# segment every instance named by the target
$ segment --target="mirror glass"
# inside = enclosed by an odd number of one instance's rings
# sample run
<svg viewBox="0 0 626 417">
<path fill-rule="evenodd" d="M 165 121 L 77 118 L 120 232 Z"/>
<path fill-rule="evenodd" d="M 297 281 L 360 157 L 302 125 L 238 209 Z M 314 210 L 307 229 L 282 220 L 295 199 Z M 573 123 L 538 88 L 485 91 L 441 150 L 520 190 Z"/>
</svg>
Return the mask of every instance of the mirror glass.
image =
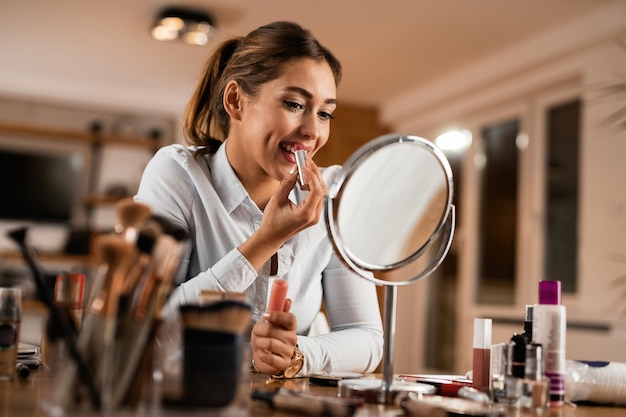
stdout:
<svg viewBox="0 0 626 417">
<path fill-rule="evenodd" d="M 414 136 L 387 135 L 367 143 L 345 163 L 342 171 L 329 190 L 327 213 L 330 235 L 340 256 L 354 269 L 369 271 L 392 271 L 415 260 L 423 254 L 438 236 L 449 216 L 452 204 L 452 174 L 448 161 L 439 149 L 425 139 Z M 394 281 L 394 274 L 376 274 L 377 278 Z M 410 281 L 410 278 L 401 278 L 400 281 Z"/>
</svg>

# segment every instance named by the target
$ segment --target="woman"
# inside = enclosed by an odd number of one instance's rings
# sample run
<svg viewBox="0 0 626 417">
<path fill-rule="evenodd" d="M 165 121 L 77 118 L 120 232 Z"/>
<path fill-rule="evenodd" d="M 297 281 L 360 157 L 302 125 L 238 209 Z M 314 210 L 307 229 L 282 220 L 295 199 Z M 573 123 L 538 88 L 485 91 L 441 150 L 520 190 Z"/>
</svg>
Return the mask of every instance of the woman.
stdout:
<svg viewBox="0 0 626 417">
<path fill-rule="evenodd" d="M 189 146 L 173 145 L 162 148 L 147 166 L 135 199 L 152 207 L 154 212 L 189 231 L 191 248 L 182 261 L 184 277 L 170 299 L 177 305 L 197 302 L 201 289 L 245 293 L 253 308 L 253 323 L 251 340 L 253 364 L 259 372 L 288 377 L 330 371 L 372 372 L 382 356 L 382 326 L 374 286 L 347 269 L 334 254 L 321 215 L 327 188 L 339 167 L 320 170 L 311 159 L 329 139 L 331 116 L 336 106 L 336 89 L 341 77 L 341 67 L 337 59 L 306 30 L 292 22 L 277 22 L 258 28 L 246 36 L 225 41 L 209 58 L 202 78 L 186 110 L 184 130 Z M 275 276 L 287 280 L 289 286 L 288 299 L 283 311 L 265 312 L 269 287 Z M 307 337 L 309 329 L 320 308 L 323 299 L 331 330 L 329 334 Z M 297 187 L 294 151 L 300 148 L 306 150 L 308 162 L 303 170 L 306 191 Z"/>
</svg>

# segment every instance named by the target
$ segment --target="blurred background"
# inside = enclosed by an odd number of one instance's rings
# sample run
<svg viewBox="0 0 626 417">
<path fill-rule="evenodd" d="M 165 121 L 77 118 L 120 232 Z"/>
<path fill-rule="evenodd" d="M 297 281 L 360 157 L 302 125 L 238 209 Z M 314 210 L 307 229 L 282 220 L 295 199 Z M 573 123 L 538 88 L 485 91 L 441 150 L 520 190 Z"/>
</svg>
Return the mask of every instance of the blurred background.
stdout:
<svg viewBox="0 0 626 417">
<path fill-rule="evenodd" d="M 32 239 L 51 274 L 63 270 L 90 271 L 94 267 L 89 245 L 92 235 L 115 225 L 114 201 L 134 193 L 145 165 L 157 147 L 181 140 L 178 122 L 206 58 L 221 39 L 244 34 L 274 20 L 293 20 L 308 28 L 343 61 L 344 77 L 338 91 L 339 104 L 329 143 L 318 156 L 318 165 L 342 164 L 359 146 L 386 132 L 411 133 L 439 143 L 453 165 L 458 223 L 452 251 L 435 276 L 399 290 L 396 370 L 403 372 L 437 371 L 463 373 L 471 368 L 473 317 L 494 318 L 494 344 L 522 331 L 525 305 L 535 303 L 538 279 L 561 279 L 568 313 L 568 359 L 626 361 L 626 135 L 626 2 L 619 0 L 477 0 L 325 1 L 309 2 L 224 0 L 173 2 L 146 0 L 93 2 L 66 0 L 51 2 L 24 0 L 3 3 L 0 15 L 0 103 L 0 277 L 6 282 L 24 282 L 24 267 L 4 232 L 18 225 L 29 225 Z M 201 21 L 199 26 L 187 21 L 187 33 L 160 33 L 169 41 L 158 41 L 150 35 L 159 17 L 172 6 Z M 38 339 L 36 304 L 25 338 Z"/>
</svg>

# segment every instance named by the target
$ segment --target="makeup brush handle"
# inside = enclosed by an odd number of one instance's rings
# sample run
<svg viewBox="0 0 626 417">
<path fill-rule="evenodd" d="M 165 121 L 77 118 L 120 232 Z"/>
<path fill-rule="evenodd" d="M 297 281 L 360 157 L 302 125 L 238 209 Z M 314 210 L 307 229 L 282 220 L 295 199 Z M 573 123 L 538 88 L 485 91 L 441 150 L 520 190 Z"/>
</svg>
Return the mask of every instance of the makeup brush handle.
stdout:
<svg viewBox="0 0 626 417">
<path fill-rule="evenodd" d="M 86 365 L 81 356 L 77 348 L 75 334 L 68 319 L 54 303 L 44 284 L 43 274 L 39 265 L 35 260 L 35 253 L 26 245 L 25 238 L 25 230 L 15 234 L 10 234 L 19 245 L 25 259 L 33 273 L 34 278 L 39 298 L 48 308 L 50 312 L 50 318 L 54 326 L 60 331 L 71 357 L 76 363 L 81 378 L 86 385 L 89 391 L 91 401 L 94 408 L 99 409 L 101 405 L 99 393 L 95 384 L 90 370 Z"/>
</svg>

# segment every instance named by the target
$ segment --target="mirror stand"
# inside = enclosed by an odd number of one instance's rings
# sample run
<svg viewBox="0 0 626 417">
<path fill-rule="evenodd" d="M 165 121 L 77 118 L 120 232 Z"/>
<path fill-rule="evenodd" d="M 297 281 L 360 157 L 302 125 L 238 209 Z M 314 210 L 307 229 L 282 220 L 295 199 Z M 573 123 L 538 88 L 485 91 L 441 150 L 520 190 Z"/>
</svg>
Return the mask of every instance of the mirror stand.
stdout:
<svg viewBox="0 0 626 417">
<path fill-rule="evenodd" d="M 396 403 L 399 394 L 413 392 L 427 394 L 433 394 L 435 390 L 433 385 L 394 379 L 394 358 L 397 305 L 397 286 L 386 283 L 384 287 L 384 338 L 382 372 L 382 379 L 367 378 L 363 379 L 346 379 L 338 382 L 340 396 L 361 398 L 366 401 L 384 404 L 391 404 Z M 442 263 L 448 252 L 453 239 L 455 220 L 455 214 L 454 205 L 452 205 L 446 224 L 443 240 L 437 254 L 432 261 L 414 280 L 420 279 L 430 275 Z"/>
</svg>

